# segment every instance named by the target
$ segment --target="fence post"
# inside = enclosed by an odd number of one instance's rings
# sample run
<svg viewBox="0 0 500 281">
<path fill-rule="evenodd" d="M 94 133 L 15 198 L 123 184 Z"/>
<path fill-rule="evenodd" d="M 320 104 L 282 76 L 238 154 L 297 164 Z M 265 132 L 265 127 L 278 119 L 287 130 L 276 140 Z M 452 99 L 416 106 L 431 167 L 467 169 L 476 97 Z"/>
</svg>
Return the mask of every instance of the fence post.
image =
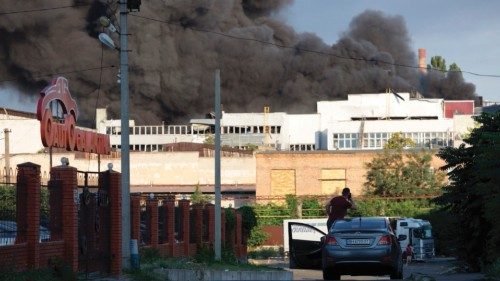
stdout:
<svg viewBox="0 0 500 281">
<path fill-rule="evenodd" d="M 147 212 L 149 215 L 149 225 L 150 243 L 152 248 L 157 249 L 158 249 L 158 199 L 154 198 L 149 198 L 147 201 Z"/>
<path fill-rule="evenodd" d="M 203 220 L 203 205 L 199 204 L 194 204 L 193 207 L 194 216 L 195 220 L 195 226 L 193 231 L 195 232 L 195 242 L 197 245 L 201 245 L 202 241 L 203 229 L 203 225 L 208 223 L 204 221 Z"/>
<path fill-rule="evenodd" d="M 110 244 L 111 264 L 110 268 L 111 274 L 116 276 L 121 274 L 122 264 L 122 225 L 121 220 L 122 216 L 121 207 L 122 209 L 121 184 L 121 173 L 110 170 L 100 174 L 99 179 L 99 187 L 103 181 L 109 183 L 108 189 L 110 216 Z M 108 179 L 104 178 L 102 180 L 101 176 L 108 177 Z"/>
<path fill-rule="evenodd" d="M 213 204 L 207 204 L 205 207 L 207 211 L 208 215 L 208 223 L 207 221 L 208 227 L 208 242 L 213 248 L 215 237 L 214 229 L 215 227 L 215 208 Z"/>
<path fill-rule="evenodd" d="M 174 235 L 175 229 L 175 198 L 171 197 L 168 197 L 163 201 L 165 213 L 165 218 L 164 227 L 166 227 L 166 232 L 168 245 L 168 249 L 172 257 L 174 256 L 175 244 L 175 233 Z"/>
<path fill-rule="evenodd" d="M 141 209 L 140 202 L 141 198 L 140 194 L 132 194 L 131 197 L 131 239 L 137 239 L 139 246 L 141 241 L 140 224 L 140 215 Z"/>
<path fill-rule="evenodd" d="M 62 165 L 60 166 L 52 167 L 50 172 L 51 180 L 57 180 L 61 182 L 62 200 L 61 199 L 62 209 L 62 237 L 65 243 L 65 260 L 75 273 L 78 269 L 78 200 L 77 177 L 77 169 L 66 165 Z"/>
<path fill-rule="evenodd" d="M 238 259 L 242 257 L 242 216 L 241 214 L 237 212 L 236 215 L 235 237 L 235 254 Z"/>
<path fill-rule="evenodd" d="M 182 231 L 183 247 L 183 251 L 185 256 L 189 256 L 190 242 L 190 216 L 189 212 L 190 206 L 190 201 L 186 199 L 183 199 L 179 201 L 179 207 L 181 208 L 182 216 Z"/>
<path fill-rule="evenodd" d="M 40 190 L 41 186 L 40 169 L 39 165 L 32 163 L 24 163 L 18 165 L 17 185 L 17 228 L 19 241 L 15 242 L 27 242 L 27 261 L 28 268 L 39 268 L 39 256 L 40 252 L 39 243 L 40 207 Z"/>
</svg>

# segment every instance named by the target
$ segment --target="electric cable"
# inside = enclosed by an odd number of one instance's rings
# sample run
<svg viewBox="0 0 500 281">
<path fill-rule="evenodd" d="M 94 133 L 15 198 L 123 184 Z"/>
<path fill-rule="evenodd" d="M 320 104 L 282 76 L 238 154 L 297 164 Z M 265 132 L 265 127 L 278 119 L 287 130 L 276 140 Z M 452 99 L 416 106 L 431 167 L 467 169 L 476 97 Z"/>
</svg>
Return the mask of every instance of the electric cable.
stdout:
<svg viewBox="0 0 500 281">
<path fill-rule="evenodd" d="M 39 12 L 55 10 L 70 8 L 75 8 L 80 7 L 89 6 L 92 4 L 74 4 L 76 5 L 71 5 L 55 7 L 46 8 L 34 9 L 29 10 L 9 11 L 0 11 L 0 16 L 3 15 L 19 14 L 24 13 L 28 13 Z"/>
<path fill-rule="evenodd" d="M 306 49 L 293 46 L 289 46 L 277 43 L 271 42 L 266 41 L 253 38 L 248 38 L 236 36 L 221 32 L 198 28 L 191 27 L 187 27 L 178 22 L 168 21 L 147 17 L 134 14 L 129 14 L 130 16 L 144 19 L 171 25 L 179 26 L 183 28 L 188 29 L 195 31 L 213 34 L 237 40 L 257 42 L 262 44 L 275 46 L 280 48 L 293 50 L 320 55 L 335 57 L 335 58 L 349 60 L 362 61 L 370 63 L 379 63 L 400 67 L 416 69 L 422 69 L 418 66 L 401 64 L 378 60 L 369 59 L 357 57 L 344 56 L 326 52 L 315 50 Z M 461 70 L 462 71 L 443 71 L 435 69 L 424 69 L 434 71 L 439 71 L 445 73 L 464 73 L 476 76 L 498 78 L 500 78 L 500 75 L 488 74 L 482 74 L 474 72 Z"/>
</svg>

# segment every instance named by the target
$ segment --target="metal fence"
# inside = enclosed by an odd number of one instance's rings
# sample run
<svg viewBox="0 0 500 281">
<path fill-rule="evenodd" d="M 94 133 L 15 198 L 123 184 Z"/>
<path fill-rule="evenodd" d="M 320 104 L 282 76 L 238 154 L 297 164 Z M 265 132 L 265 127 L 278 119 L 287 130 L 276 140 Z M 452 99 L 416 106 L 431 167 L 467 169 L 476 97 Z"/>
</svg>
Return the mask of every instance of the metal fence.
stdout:
<svg viewBox="0 0 500 281">
<path fill-rule="evenodd" d="M 0 186 L 0 246 L 7 245 L 11 245 L 15 243 L 17 231 L 16 212 L 16 184 L 10 184 L 2 183 Z"/>
</svg>

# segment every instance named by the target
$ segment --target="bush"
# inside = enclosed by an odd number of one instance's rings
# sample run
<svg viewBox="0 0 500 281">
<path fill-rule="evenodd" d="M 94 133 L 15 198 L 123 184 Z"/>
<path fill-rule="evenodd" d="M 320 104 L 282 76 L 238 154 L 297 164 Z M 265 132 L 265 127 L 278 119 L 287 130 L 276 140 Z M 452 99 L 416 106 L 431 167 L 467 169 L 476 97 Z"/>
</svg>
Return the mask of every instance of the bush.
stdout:
<svg viewBox="0 0 500 281">
<path fill-rule="evenodd" d="M 497 259 L 490 267 L 487 271 L 486 273 L 487 277 L 496 279 L 496 280 L 500 279 L 500 259 Z"/>
<path fill-rule="evenodd" d="M 255 212 L 253 207 L 249 206 L 243 206 L 238 209 L 238 211 L 242 216 L 242 227 L 246 234 L 249 234 L 254 227 L 257 226 L 257 220 Z"/>
<path fill-rule="evenodd" d="M 247 241 L 247 245 L 251 247 L 256 247 L 261 245 L 266 241 L 269 236 L 269 234 L 264 231 L 263 230 L 261 226 L 258 226 L 253 228 Z"/>
</svg>

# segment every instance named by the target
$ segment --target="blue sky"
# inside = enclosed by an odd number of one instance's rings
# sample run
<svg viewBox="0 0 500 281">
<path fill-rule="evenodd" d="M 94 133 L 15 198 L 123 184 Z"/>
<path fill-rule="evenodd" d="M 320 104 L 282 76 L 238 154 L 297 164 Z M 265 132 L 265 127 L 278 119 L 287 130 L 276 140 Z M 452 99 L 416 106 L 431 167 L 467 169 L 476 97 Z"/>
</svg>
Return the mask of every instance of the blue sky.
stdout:
<svg viewBox="0 0 500 281">
<path fill-rule="evenodd" d="M 500 1 L 492 0 L 420 0 L 416 1 L 404 0 L 295 0 L 293 4 L 280 12 L 279 17 L 300 32 L 314 32 L 328 44 L 335 43 L 343 32 L 347 30 L 352 18 L 368 9 L 379 10 L 389 15 L 400 15 L 404 17 L 409 35 L 412 40 L 411 45 L 417 54 L 418 48 L 425 48 L 427 52 L 427 63 L 430 63 L 430 56 L 439 55 L 445 58 L 447 65 L 455 62 L 465 71 L 483 74 L 500 75 Z M 486 100 L 500 101 L 500 77 L 495 78 L 474 76 L 469 74 L 464 74 L 465 81 L 476 84 L 476 93 Z"/>
</svg>

